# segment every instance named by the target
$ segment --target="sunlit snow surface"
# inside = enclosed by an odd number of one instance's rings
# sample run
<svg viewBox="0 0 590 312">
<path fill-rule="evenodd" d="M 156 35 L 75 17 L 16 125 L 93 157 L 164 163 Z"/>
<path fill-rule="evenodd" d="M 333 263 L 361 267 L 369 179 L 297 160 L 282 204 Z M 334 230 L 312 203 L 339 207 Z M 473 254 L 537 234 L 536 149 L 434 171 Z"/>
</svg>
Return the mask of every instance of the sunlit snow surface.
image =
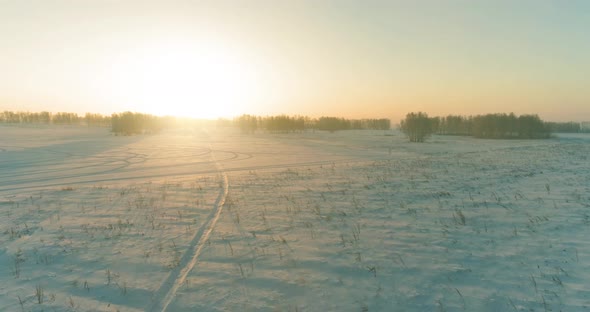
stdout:
<svg viewBox="0 0 590 312">
<path fill-rule="evenodd" d="M 0 311 L 157 311 L 169 294 L 169 311 L 586 311 L 590 304 L 590 135 L 561 135 L 549 140 L 480 140 L 464 137 L 436 136 L 423 144 L 408 144 L 399 132 L 368 131 L 318 132 L 244 135 L 228 129 L 180 129 L 156 135 L 117 137 L 100 128 L 0 125 Z M 196 261 L 185 278 L 178 275 L 196 253 Z M 223 197 L 219 218 L 212 222 L 219 197 Z"/>
</svg>

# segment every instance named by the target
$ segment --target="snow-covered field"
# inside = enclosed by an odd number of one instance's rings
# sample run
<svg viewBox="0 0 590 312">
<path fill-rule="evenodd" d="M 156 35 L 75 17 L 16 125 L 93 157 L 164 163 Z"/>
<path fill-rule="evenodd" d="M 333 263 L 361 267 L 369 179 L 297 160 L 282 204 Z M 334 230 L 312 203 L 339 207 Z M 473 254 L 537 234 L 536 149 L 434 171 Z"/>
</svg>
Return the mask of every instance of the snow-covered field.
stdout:
<svg viewBox="0 0 590 312">
<path fill-rule="evenodd" d="M 227 130 L 194 128 L 170 131 L 154 136 L 113 137 L 104 129 L 79 127 L 1 126 L 0 136 L 0 311 L 467 311 L 585 311 L 590 309 L 590 135 L 559 135 L 555 139 L 532 141 L 479 140 L 465 137 L 434 137 L 425 144 L 409 144 L 399 132 L 363 131 L 244 135 Z"/>
</svg>

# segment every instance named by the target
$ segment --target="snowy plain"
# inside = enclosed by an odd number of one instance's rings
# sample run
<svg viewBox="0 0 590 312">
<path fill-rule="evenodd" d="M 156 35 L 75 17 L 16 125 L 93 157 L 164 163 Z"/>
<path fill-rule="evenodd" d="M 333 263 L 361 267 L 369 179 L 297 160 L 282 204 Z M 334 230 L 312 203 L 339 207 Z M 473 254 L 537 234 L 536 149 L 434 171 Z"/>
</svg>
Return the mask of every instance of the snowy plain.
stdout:
<svg viewBox="0 0 590 312">
<path fill-rule="evenodd" d="M 590 300 L 590 135 L 559 135 L 547 140 L 481 140 L 465 137 L 435 136 L 423 144 L 408 143 L 398 131 L 351 131 L 245 135 L 229 129 L 183 128 L 152 135 L 116 137 L 103 128 L 0 125 L 0 311 L 469 311 L 588 311 Z"/>
</svg>

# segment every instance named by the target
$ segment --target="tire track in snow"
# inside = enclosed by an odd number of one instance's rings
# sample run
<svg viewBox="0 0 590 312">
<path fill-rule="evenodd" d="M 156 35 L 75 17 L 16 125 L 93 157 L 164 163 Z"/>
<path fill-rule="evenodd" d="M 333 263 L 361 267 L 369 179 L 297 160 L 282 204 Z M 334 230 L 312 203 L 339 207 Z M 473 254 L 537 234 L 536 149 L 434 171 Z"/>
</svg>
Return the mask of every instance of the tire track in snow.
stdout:
<svg viewBox="0 0 590 312">
<path fill-rule="evenodd" d="M 88 174 L 72 176 L 72 181 L 49 182 L 56 179 L 45 179 L 40 181 L 45 183 L 36 183 L 32 185 L 25 184 L 37 182 L 40 180 L 23 181 L 7 183 L 10 187 L 0 188 L 0 194 L 3 192 L 11 192 L 25 189 L 30 191 L 40 189 L 52 187 L 59 187 L 68 184 L 72 184 L 83 185 L 112 182 L 131 181 L 137 181 L 149 179 L 163 178 L 173 176 L 177 177 L 216 173 L 221 172 L 217 169 L 205 169 L 192 171 L 188 170 L 182 173 L 171 173 L 167 172 L 148 174 L 144 174 L 132 172 L 128 175 L 120 176 L 108 176 L 98 177 Z M 270 165 L 254 165 L 238 167 L 225 168 L 223 173 L 258 170 L 283 169 L 312 166 L 326 165 L 340 163 L 354 163 L 370 161 L 388 160 L 381 158 L 368 158 L 364 159 L 354 158 L 337 159 L 316 161 L 286 163 L 282 163 Z M 175 168 L 179 166 L 187 166 L 187 164 L 180 165 L 160 166 L 161 169 L 170 168 Z M 1 180 L 0 186 L 3 186 Z"/>
<path fill-rule="evenodd" d="M 212 152 L 212 156 L 218 170 L 222 176 L 222 185 L 218 196 L 209 215 L 206 220 L 207 220 L 195 234 L 189 245 L 187 251 L 183 256 L 178 266 L 172 270 L 167 278 L 155 293 L 153 299 L 151 307 L 146 311 L 166 311 L 169 305 L 172 301 L 177 291 L 184 282 L 188 274 L 196 264 L 199 256 L 203 248 L 214 228 L 219 218 L 229 190 L 229 184 L 227 174 L 222 168 L 220 164 L 215 158 Z"/>
</svg>

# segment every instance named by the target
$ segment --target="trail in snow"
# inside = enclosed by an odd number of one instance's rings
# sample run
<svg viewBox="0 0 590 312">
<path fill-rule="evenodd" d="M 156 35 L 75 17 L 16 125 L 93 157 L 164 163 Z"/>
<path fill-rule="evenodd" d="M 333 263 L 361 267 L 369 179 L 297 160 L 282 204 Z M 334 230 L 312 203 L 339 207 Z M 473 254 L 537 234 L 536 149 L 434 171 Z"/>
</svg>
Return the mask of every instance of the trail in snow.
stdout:
<svg viewBox="0 0 590 312">
<path fill-rule="evenodd" d="M 194 267 L 203 248 L 214 228 L 219 218 L 229 190 L 229 184 L 227 175 L 223 170 L 219 162 L 212 153 L 212 157 L 218 170 L 222 176 L 222 183 L 220 192 L 206 221 L 195 234 L 189 245 L 187 251 L 182 258 L 178 266 L 171 271 L 168 277 L 154 294 L 152 304 L 148 311 L 166 311 L 169 305 L 172 301 L 178 289 L 184 282 L 188 274 Z"/>
</svg>

